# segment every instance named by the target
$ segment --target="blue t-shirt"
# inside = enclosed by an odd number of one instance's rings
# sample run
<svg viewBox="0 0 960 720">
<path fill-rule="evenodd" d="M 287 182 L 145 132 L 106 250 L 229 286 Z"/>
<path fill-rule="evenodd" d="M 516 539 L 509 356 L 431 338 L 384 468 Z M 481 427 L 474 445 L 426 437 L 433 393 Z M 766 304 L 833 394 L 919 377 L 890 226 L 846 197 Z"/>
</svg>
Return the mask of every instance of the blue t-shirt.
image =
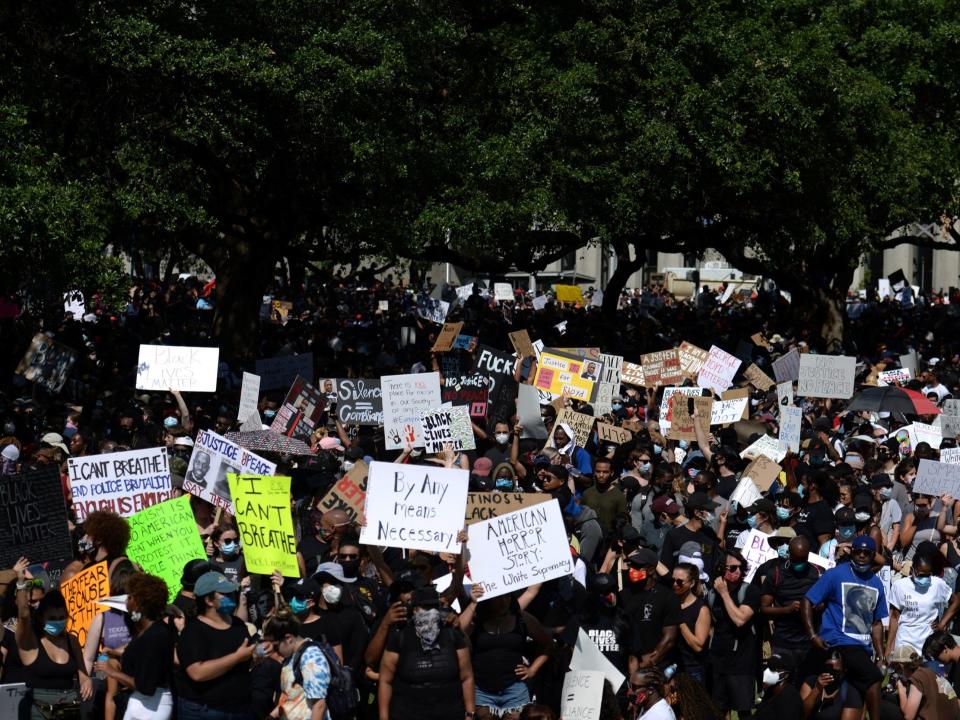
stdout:
<svg viewBox="0 0 960 720">
<path fill-rule="evenodd" d="M 875 575 L 871 574 L 868 580 L 860 577 L 852 570 L 850 563 L 844 563 L 825 572 L 806 594 L 806 598 L 814 605 L 825 603 L 819 635 L 830 647 L 839 646 L 862 645 L 869 652 L 871 648 L 871 630 L 874 622 L 880 621 L 888 616 L 887 604 L 882 583 Z"/>
</svg>

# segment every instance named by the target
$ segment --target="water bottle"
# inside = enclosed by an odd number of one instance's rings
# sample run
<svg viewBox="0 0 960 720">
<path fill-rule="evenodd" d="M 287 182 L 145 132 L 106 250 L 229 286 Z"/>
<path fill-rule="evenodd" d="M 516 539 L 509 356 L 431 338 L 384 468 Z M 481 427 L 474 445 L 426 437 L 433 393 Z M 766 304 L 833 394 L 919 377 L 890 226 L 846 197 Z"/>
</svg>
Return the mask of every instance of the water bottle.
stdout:
<svg viewBox="0 0 960 720">
<path fill-rule="evenodd" d="M 94 677 L 102 680 L 106 680 L 106 674 L 102 670 L 98 670 L 94 672 Z M 102 653 L 97 656 L 97 662 L 105 663 L 110 659 L 106 654 Z"/>
</svg>

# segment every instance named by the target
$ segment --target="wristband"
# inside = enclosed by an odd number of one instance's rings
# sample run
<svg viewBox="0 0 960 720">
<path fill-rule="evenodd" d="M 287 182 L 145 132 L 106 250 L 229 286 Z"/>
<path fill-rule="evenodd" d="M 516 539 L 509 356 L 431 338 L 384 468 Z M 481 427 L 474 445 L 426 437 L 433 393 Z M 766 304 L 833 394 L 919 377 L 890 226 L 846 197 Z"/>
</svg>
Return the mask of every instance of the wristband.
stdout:
<svg viewBox="0 0 960 720">
<path fill-rule="evenodd" d="M 29 587 L 29 583 L 25 581 L 20 581 L 18 580 L 16 584 L 16 588 L 18 592 L 19 591 L 25 590 Z"/>
</svg>

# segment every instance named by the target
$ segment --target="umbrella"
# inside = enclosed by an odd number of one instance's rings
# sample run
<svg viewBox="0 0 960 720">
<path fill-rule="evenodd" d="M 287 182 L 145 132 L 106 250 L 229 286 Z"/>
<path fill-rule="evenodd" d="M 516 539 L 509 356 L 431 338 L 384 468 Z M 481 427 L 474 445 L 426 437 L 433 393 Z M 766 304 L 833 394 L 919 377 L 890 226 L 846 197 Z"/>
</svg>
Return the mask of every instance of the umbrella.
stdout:
<svg viewBox="0 0 960 720">
<path fill-rule="evenodd" d="M 292 438 L 271 430 L 258 430 L 246 432 L 230 432 L 225 435 L 226 438 L 247 449 L 258 452 L 266 452 L 281 453 L 290 455 L 307 456 L 314 455 L 309 445 L 298 439 Z"/>
<path fill-rule="evenodd" d="M 874 412 L 886 411 L 906 414 L 921 415 L 940 414 L 941 410 L 919 392 L 894 386 L 870 387 L 855 395 L 848 407 L 849 411 L 857 411 L 862 410 Z"/>
</svg>

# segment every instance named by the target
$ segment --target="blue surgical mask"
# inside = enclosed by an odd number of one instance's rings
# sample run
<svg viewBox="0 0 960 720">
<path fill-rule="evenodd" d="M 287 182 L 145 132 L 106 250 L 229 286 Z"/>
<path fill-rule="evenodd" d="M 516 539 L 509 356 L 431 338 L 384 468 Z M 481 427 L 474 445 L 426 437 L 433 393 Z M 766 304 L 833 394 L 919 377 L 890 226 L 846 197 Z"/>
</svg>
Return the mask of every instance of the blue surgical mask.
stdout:
<svg viewBox="0 0 960 720">
<path fill-rule="evenodd" d="M 232 615 L 237 606 L 237 602 L 231 597 L 225 596 L 221 598 L 218 612 L 223 615 Z"/>
<path fill-rule="evenodd" d="M 170 416 L 164 419 L 163 423 L 165 427 L 169 429 L 176 427 L 179 423 L 178 418 Z"/>
<path fill-rule="evenodd" d="M 886 487 L 880 489 L 880 496 L 884 499 L 890 499 L 892 496 L 892 488 Z"/>
<path fill-rule="evenodd" d="M 807 568 L 808 564 L 805 560 L 804 561 L 791 563 L 791 569 L 797 572 L 802 572 Z"/>
<path fill-rule="evenodd" d="M 638 471 L 642 474 L 650 473 L 652 468 L 652 463 L 642 463 L 637 466 Z"/>
<path fill-rule="evenodd" d="M 222 543 L 220 547 L 221 551 L 224 556 L 232 556 L 236 555 L 239 551 L 239 547 L 238 542 L 232 541 Z"/>
<path fill-rule="evenodd" d="M 270 419 L 274 418 L 276 414 L 276 410 L 271 409 L 267 409 L 266 411 L 265 409 L 263 414 L 265 418 Z"/>
<path fill-rule="evenodd" d="M 914 576 L 913 579 L 914 584 L 919 588 L 926 588 L 930 587 L 933 579 L 929 576 L 919 577 L 921 576 Z"/>
<path fill-rule="evenodd" d="M 781 544 L 777 549 L 778 556 L 782 559 L 787 559 L 789 556 L 789 548 L 788 544 Z"/>
<path fill-rule="evenodd" d="M 856 530 L 856 526 L 839 526 L 838 531 L 839 539 L 846 541 L 851 539 L 855 536 Z"/>
<path fill-rule="evenodd" d="M 805 497 L 805 487 L 802 485 L 798 485 L 796 490 L 798 494 L 801 498 Z"/>
<path fill-rule="evenodd" d="M 291 609 L 295 614 L 299 615 L 307 611 L 308 608 L 306 600 L 294 597 L 289 601 L 289 605 Z"/>
<path fill-rule="evenodd" d="M 788 520 L 791 515 L 790 509 L 788 508 L 778 506 L 776 509 L 776 513 L 779 520 Z"/>
<path fill-rule="evenodd" d="M 686 440 L 681 440 L 677 443 L 679 447 L 684 450 L 688 449 L 690 443 Z"/>
<path fill-rule="evenodd" d="M 611 405 L 611 407 L 612 411 L 617 412 L 621 411 L 623 407 L 624 406 L 620 403 L 615 403 Z"/>
<path fill-rule="evenodd" d="M 747 517 L 747 522 L 748 526 L 752 529 L 756 528 L 758 525 L 758 521 L 756 515 L 752 515 Z"/>
<path fill-rule="evenodd" d="M 659 455 L 662 451 L 662 447 L 658 444 L 654 444 L 653 447 L 654 453 Z"/>
<path fill-rule="evenodd" d="M 509 478 L 497 478 L 495 484 L 495 489 L 505 491 L 509 491 L 513 489 L 513 481 Z"/>
<path fill-rule="evenodd" d="M 46 622 L 43 628 L 45 633 L 51 636 L 60 636 L 65 631 L 67 624 L 66 620 L 51 621 Z"/>
</svg>

